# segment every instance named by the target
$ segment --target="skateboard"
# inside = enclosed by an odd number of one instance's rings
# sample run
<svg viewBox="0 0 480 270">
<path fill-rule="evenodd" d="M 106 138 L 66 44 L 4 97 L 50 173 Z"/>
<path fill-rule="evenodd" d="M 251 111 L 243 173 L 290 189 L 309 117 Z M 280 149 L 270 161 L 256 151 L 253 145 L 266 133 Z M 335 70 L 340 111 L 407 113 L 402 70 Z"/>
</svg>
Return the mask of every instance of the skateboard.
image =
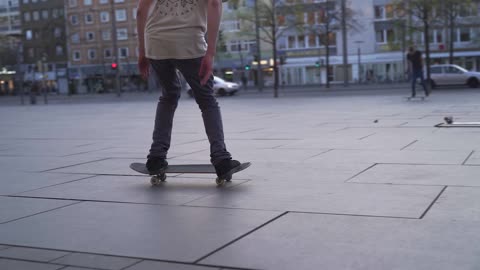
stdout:
<svg viewBox="0 0 480 270">
<path fill-rule="evenodd" d="M 409 101 L 414 100 L 418 100 L 425 101 L 426 99 L 426 97 L 424 96 L 421 96 L 417 97 L 405 97 L 405 99 Z"/>
<path fill-rule="evenodd" d="M 216 174 L 214 166 L 210 164 L 188 164 L 184 165 L 168 165 L 165 171 L 159 173 L 151 176 L 150 183 L 154 186 L 160 185 L 161 183 L 166 181 L 167 177 L 166 173 L 174 173 L 197 174 Z M 243 163 L 231 172 L 224 178 L 217 177 L 215 182 L 219 186 L 223 185 L 227 182 L 230 182 L 233 174 L 239 172 L 247 168 L 251 165 L 250 161 L 245 163 Z M 131 163 L 130 168 L 135 171 L 142 174 L 151 175 L 146 167 L 145 163 Z"/>
<path fill-rule="evenodd" d="M 454 121 L 454 120 L 453 116 L 447 116 L 443 118 L 446 124 L 445 126 L 466 127 L 480 127 L 480 122 L 466 122 Z"/>
</svg>

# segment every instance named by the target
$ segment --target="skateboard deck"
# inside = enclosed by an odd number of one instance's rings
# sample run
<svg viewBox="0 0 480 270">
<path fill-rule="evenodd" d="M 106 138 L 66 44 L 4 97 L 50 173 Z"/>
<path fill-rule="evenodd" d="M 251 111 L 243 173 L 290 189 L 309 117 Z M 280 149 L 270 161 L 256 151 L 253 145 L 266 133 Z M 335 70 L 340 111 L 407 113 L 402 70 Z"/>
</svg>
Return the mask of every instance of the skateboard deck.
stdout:
<svg viewBox="0 0 480 270">
<path fill-rule="evenodd" d="M 435 126 L 438 127 L 480 127 L 480 122 L 454 121 L 454 118 L 451 116 L 445 116 L 444 119 L 445 123 L 441 123 Z"/>
<path fill-rule="evenodd" d="M 184 165 L 168 165 L 165 171 L 158 174 L 152 176 L 151 180 L 151 184 L 155 186 L 166 180 L 166 173 L 174 173 L 197 174 L 216 174 L 214 166 L 210 164 L 186 164 Z M 250 162 L 246 162 L 237 167 L 234 171 L 229 174 L 224 178 L 217 177 L 216 181 L 217 185 L 224 185 L 225 181 L 230 182 L 233 174 L 239 172 L 248 168 L 251 164 Z M 135 171 L 142 174 L 151 175 L 146 167 L 145 163 L 131 163 L 130 168 Z"/>
</svg>

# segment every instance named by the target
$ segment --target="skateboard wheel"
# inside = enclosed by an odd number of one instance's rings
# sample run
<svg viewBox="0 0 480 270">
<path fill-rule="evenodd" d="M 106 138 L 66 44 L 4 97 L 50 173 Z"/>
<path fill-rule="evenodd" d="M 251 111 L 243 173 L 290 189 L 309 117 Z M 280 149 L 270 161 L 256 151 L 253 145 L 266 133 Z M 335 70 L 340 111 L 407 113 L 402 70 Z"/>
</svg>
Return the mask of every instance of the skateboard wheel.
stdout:
<svg viewBox="0 0 480 270">
<path fill-rule="evenodd" d="M 225 180 L 228 182 L 231 182 L 232 178 L 232 176 L 228 176 L 228 178 L 227 176 Z"/>
<path fill-rule="evenodd" d="M 219 187 L 220 186 L 225 184 L 225 179 L 217 178 L 216 179 L 216 183 Z"/>
<path fill-rule="evenodd" d="M 162 174 L 158 175 L 158 177 L 161 182 L 165 182 L 167 177 L 167 175 L 165 174 Z"/>
<path fill-rule="evenodd" d="M 160 184 L 160 179 L 156 176 L 152 176 L 150 180 L 150 182 L 152 186 L 156 186 Z"/>
</svg>

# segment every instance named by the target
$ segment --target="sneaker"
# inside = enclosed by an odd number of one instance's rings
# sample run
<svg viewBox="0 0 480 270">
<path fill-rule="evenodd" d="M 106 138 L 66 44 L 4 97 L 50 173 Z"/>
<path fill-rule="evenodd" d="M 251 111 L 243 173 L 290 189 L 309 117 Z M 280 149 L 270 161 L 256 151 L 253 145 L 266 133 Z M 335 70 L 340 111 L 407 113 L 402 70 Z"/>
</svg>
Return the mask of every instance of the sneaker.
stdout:
<svg viewBox="0 0 480 270">
<path fill-rule="evenodd" d="M 159 174 L 160 173 L 166 169 L 168 165 L 168 163 L 164 158 L 152 157 L 150 159 L 149 157 L 146 163 L 146 166 L 148 170 L 151 175 Z"/>
<path fill-rule="evenodd" d="M 217 176 L 224 179 L 228 176 L 231 175 L 239 170 L 240 168 L 241 163 L 239 161 L 230 159 L 224 159 L 216 165 L 214 166 L 216 171 Z"/>
</svg>

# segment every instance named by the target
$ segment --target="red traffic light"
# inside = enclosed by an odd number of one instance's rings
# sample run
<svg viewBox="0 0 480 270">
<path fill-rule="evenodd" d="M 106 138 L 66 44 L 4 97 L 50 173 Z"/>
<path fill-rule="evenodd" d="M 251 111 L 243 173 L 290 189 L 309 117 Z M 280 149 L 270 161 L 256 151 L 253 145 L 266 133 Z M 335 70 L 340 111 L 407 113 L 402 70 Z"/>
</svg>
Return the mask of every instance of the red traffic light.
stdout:
<svg viewBox="0 0 480 270">
<path fill-rule="evenodd" d="M 114 62 L 114 63 L 111 64 L 111 68 L 113 69 L 117 69 L 118 65 L 118 64 Z"/>
</svg>

